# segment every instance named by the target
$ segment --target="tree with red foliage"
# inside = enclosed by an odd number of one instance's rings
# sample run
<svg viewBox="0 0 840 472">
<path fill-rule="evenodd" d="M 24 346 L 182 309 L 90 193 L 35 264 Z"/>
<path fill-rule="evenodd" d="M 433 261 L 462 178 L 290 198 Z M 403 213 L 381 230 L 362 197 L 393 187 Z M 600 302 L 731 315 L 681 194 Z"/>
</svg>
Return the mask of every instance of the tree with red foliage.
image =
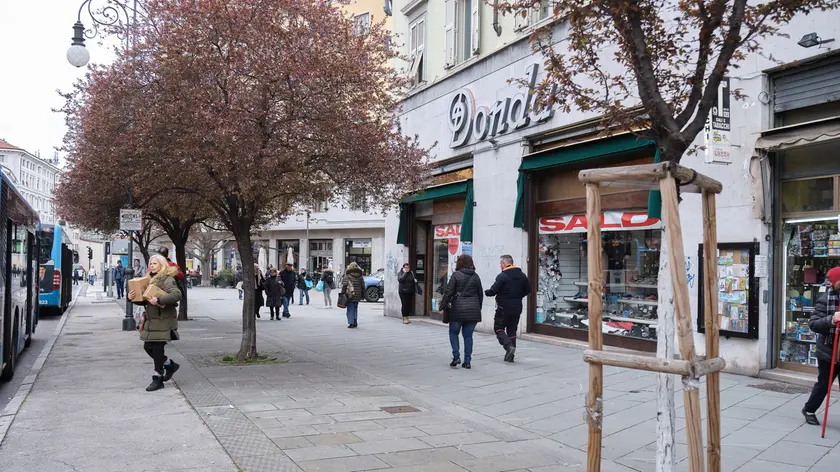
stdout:
<svg viewBox="0 0 840 472">
<path fill-rule="evenodd" d="M 93 99 L 92 94 L 125 94 L 115 106 L 132 119 L 116 124 L 83 125 L 68 135 L 82 154 L 86 135 L 106 136 L 116 141 L 136 179 L 147 183 L 147 195 L 170 200 L 197 199 L 214 210 L 215 217 L 232 235 L 240 249 L 245 297 L 242 314 L 243 332 L 238 359 L 256 357 L 256 326 L 253 308 L 255 271 L 251 237 L 256 228 L 284 219 L 298 207 L 351 194 L 365 194 L 373 207 L 390 208 L 404 193 L 420 187 L 427 180 L 426 153 L 414 140 L 403 136 L 393 113 L 407 81 L 388 63 L 397 53 L 388 47 L 388 33 L 381 24 L 373 25 L 367 34 L 355 35 L 352 22 L 343 15 L 336 4 L 347 3 L 288 0 L 210 0 L 188 1 L 152 0 L 145 2 L 146 15 L 135 31 L 137 43 L 92 81 L 84 101 Z"/>
</svg>

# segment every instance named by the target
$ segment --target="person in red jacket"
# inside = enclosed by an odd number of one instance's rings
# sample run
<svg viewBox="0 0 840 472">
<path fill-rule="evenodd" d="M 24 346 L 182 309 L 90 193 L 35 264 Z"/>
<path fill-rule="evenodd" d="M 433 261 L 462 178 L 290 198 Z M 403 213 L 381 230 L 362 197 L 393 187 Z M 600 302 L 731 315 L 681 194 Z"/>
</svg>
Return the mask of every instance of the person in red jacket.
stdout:
<svg viewBox="0 0 840 472">
<path fill-rule="evenodd" d="M 176 276 L 177 281 L 182 285 L 185 280 L 185 276 L 183 272 L 180 268 L 176 263 L 169 260 L 169 252 L 168 248 L 164 247 L 160 247 L 157 252 L 165 258 L 166 258 L 168 263 L 169 267 L 174 267 L 178 268 L 178 272 Z"/>
</svg>

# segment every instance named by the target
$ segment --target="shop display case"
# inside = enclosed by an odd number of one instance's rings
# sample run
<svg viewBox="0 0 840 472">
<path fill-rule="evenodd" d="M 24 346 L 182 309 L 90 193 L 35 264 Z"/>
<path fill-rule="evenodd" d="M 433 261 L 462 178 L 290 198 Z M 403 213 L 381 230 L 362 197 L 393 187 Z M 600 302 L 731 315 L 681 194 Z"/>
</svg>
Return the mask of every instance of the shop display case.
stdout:
<svg viewBox="0 0 840 472">
<path fill-rule="evenodd" d="M 600 247 L 604 261 L 604 283 L 602 332 L 611 335 L 632 337 L 644 340 L 655 340 L 657 321 L 659 250 L 661 239 L 661 230 L 605 232 Z M 536 301 L 536 324 L 583 330 L 589 330 L 588 309 L 588 278 L 586 261 L 588 246 L 585 233 L 567 234 L 541 234 L 539 242 L 539 277 Z"/>
<path fill-rule="evenodd" d="M 840 235 L 838 231 L 837 218 L 832 219 L 803 221 L 790 220 L 784 224 L 782 238 L 784 246 L 783 287 L 783 314 L 781 326 L 779 358 L 782 362 L 796 366 L 816 366 L 816 335 L 808 327 L 817 299 L 827 292 L 826 275 L 831 268 L 840 265 Z"/>
<path fill-rule="evenodd" d="M 734 337 L 752 339 L 758 339 L 759 327 L 759 284 L 756 275 L 756 257 L 759 253 L 759 245 L 756 241 L 748 243 L 719 243 L 715 265 L 718 277 L 718 302 L 715 312 L 719 318 L 721 337 L 730 338 Z M 698 332 L 705 333 L 705 315 L 704 284 L 705 280 L 704 247 L 700 243 L 698 251 L 698 305 L 697 324 Z"/>
</svg>

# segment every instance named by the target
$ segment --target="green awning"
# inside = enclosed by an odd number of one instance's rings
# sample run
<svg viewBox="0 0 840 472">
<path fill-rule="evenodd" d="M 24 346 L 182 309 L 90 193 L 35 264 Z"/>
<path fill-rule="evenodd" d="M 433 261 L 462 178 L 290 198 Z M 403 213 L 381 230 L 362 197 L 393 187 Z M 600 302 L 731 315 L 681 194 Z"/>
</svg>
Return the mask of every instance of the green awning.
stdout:
<svg viewBox="0 0 840 472">
<path fill-rule="evenodd" d="M 467 180 L 433 187 L 407 195 L 400 204 L 400 219 L 397 240 L 398 244 L 409 245 L 409 238 L 411 214 L 410 205 L 414 203 L 465 195 L 465 204 L 461 227 L 461 241 L 472 242 L 473 238 L 473 210 L 474 204 L 473 181 Z"/>
<path fill-rule="evenodd" d="M 464 211 L 461 226 L 460 242 L 473 242 L 473 218 L 474 198 L 473 183 L 471 180 L 466 183 L 468 183 L 466 195 Z"/>
<path fill-rule="evenodd" d="M 661 204 L 662 206 L 661 192 L 658 190 L 652 190 L 649 192 L 648 213 L 649 217 L 657 218 L 661 219 Z M 654 163 L 658 163 L 661 161 L 659 148 L 657 147 L 654 160 Z"/>
<path fill-rule="evenodd" d="M 654 140 L 643 139 L 631 134 L 627 134 L 540 152 L 523 157 L 519 170 L 516 208 L 514 218 L 514 227 L 525 228 L 525 173 L 538 171 L 555 167 L 628 154 L 648 148 L 653 148 L 656 144 Z"/>
</svg>

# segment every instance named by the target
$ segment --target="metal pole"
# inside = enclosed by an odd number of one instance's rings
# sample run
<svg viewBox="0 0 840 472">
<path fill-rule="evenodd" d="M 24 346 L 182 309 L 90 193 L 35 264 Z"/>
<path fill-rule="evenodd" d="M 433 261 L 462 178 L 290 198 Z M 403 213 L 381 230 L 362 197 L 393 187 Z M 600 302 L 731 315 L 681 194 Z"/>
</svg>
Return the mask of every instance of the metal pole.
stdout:
<svg viewBox="0 0 840 472">
<path fill-rule="evenodd" d="M 125 311 L 126 309 L 125 317 L 123 321 L 123 331 L 133 331 L 137 328 L 133 313 L 133 305 L 130 298 L 127 295 L 127 281 L 133 277 L 134 270 L 133 269 L 133 238 L 132 240 L 133 231 L 129 231 L 128 255 L 129 255 L 125 270 L 125 277 L 122 283 L 126 285 L 124 293 L 126 302 Z"/>
<path fill-rule="evenodd" d="M 310 250 L 311 248 L 309 231 L 310 215 L 311 214 L 309 208 L 306 211 L 306 252 L 307 258 L 311 260 L 310 255 Z M 301 267 L 305 267 L 309 264 L 309 260 L 307 261 L 305 266 L 302 260 L 300 266 Z M 311 266 L 309 270 L 312 270 Z"/>
</svg>

